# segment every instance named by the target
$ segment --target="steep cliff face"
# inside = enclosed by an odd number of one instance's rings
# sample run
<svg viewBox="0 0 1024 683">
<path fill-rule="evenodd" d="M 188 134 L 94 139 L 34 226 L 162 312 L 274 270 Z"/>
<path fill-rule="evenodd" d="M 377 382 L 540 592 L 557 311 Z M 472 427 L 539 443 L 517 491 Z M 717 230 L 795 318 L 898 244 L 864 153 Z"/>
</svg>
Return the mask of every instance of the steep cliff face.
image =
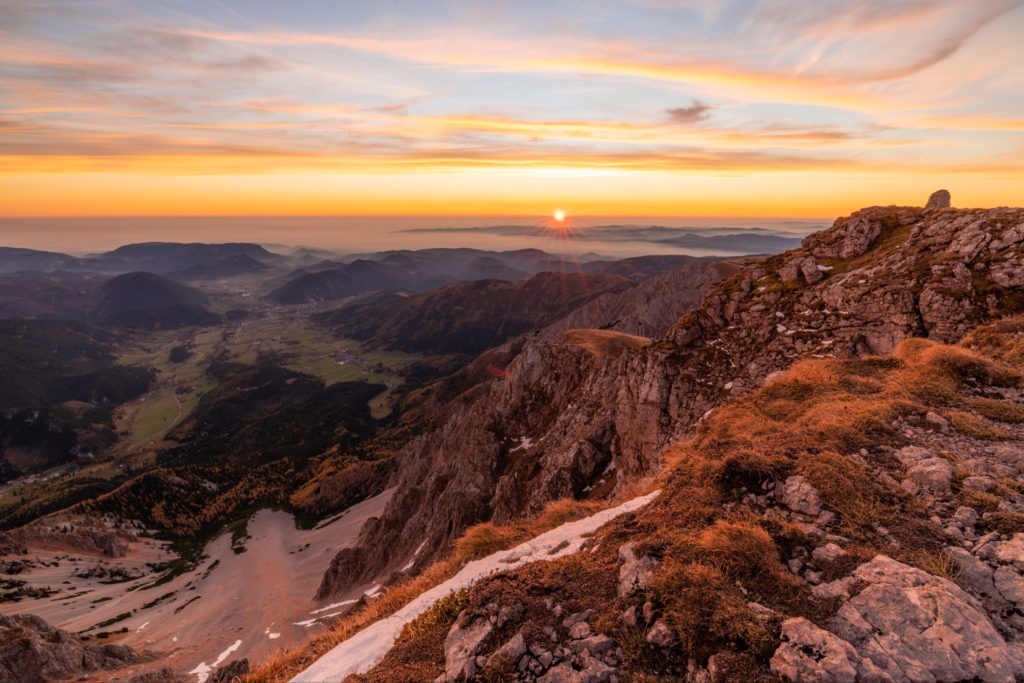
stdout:
<svg viewBox="0 0 1024 683">
<path fill-rule="evenodd" d="M 405 563 L 419 546 L 433 550 L 415 557 L 418 566 L 437 557 L 466 526 L 487 519 L 500 523 L 536 510 L 554 498 L 604 495 L 634 479 L 655 472 L 664 446 L 686 435 L 703 415 L 729 397 L 759 386 L 769 375 L 806 356 L 826 357 L 888 352 L 907 337 L 924 336 L 951 343 L 977 323 L 1023 307 L 1019 288 L 1024 285 L 1024 211 L 1017 209 L 968 210 L 872 207 L 836 221 L 832 228 L 807 238 L 801 248 L 768 259 L 720 283 L 658 342 L 613 358 L 598 357 L 576 347 L 541 338 L 526 342 L 507 366 L 507 379 L 478 385 L 449 405 L 450 414 L 436 430 L 412 440 L 401 452 L 396 494 L 384 515 L 363 528 L 360 545 L 339 553 L 323 580 L 318 596 L 327 597 L 355 581 L 378 577 Z"/>
</svg>

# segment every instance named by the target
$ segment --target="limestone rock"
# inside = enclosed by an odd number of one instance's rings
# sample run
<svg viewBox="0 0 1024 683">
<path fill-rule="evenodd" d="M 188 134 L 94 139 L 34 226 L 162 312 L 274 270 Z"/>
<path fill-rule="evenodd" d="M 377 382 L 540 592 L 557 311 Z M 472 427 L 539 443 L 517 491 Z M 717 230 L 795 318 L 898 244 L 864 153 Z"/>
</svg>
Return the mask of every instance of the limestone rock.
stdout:
<svg viewBox="0 0 1024 683">
<path fill-rule="evenodd" d="M 656 559 L 648 556 L 636 557 L 634 543 L 626 543 L 619 548 L 618 555 L 624 561 L 619 570 L 618 594 L 621 599 L 627 597 L 636 591 L 646 589 L 653 578 L 654 572 L 658 564 Z"/>
<path fill-rule="evenodd" d="M 920 461 L 907 470 L 907 479 L 914 484 L 933 494 L 943 494 L 949 492 L 955 467 L 947 460 L 940 457 L 932 457 Z"/>
<path fill-rule="evenodd" d="M 994 580 L 995 586 L 1003 598 L 1017 605 L 1024 605 L 1024 579 L 1019 571 L 1008 565 L 998 567 L 994 572 Z"/>
<path fill-rule="evenodd" d="M 779 256 L 773 264 L 800 263 L 809 256 L 826 268 L 842 258 L 828 276 L 808 287 L 770 287 L 763 266 L 755 266 L 710 291 L 706 270 L 698 281 L 679 279 L 672 294 L 653 298 L 688 298 L 682 317 L 652 344 L 605 359 L 562 342 L 563 324 L 515 338 L 447 378 L 423 390 L 416 402 L 425 427 L 401 448 L 394 477 L 397 492 L 382 515 L 365 526 L 356 544 L 339 552 L 325 576 L 318 595 L 325 599 L 352 585 L 403 566 L 425 538 L 431 540 L 417 561 L 425 567 L 470 526 L 486 519 L 502 525 L 535 513 L 556 498 L 581 498 L 657 472 L 665 447 L 689 434 L 700 419 L 730 397 L 762 385 L 767 377 L 810 355 L 845 357 L 889 353 L 902 341 L 918 336 L 953 343 L 978 324 L 1004 316 L 1017 287 L 1024 285 L 1024 210 L 1011 208 L 927 211 L 919 207 L 869 207 L 836 221 L 831 228 L 806 238 L 801 248 Z M 659 326 L 667 319 L 665 312 L 638 293 L 629 307 L 611 306 L 608 313 L 628 311 L 638 326 L 648 311 Z M 580 327 L 615 323 L 592 310 Z M 496 382 L 486 369 L 489 363 L 507 369 L 507 381 Z M 515 450 L 513 445 L 528 435 L 532 448 Z M 1007 464 L 1024 470 L 1024 458 Z M 914 287 L 908 287 L 907 274 L 914 274 Z M 887 249 L 872 249 L 884 238 Z"/>
<path fill-rule="evenodd" d="M 659 619 L 653 625 L 645 637 L 647 641 L 655 645 L 662 647 L 667 647 L 673 644 L 675 640 L 675 636 L 670 627 L 664 621 Z"/>
<path fill-rule="evenodd" d="M 929 197 L 925 209 L 946 209 L 951 207 L 951 196 L 948 190 L 942 189 L 932 193 Z"/>
<path fill-rule="evenodd" d="M 477 672 L 476 656 L 487 639 L 491 636 L 493 629 L 490 620 L 484 617 L 475 617 L 467 610 L 463 610 L 449 631 L 444 641 L 445 663 L 445 676 L 447 681 L 462 681 L 472 678 Z"/>
<path fill-rule="evenodd" d="M 150 658 L 126 646 L 111 644 L 85 644 L 72 634 L 54 627 L 31 613 L 9 616 L 0 616 L 0 683 L 43 683 L 47 681 L 76 677 L 88 672 L 117 669 Z"/>
<path fill-rule="evenodd" d="M 220 668 L 216 669 L 206 683 L 234 683 L 250 671 L 250 666 L 248 660 L 244 658 L 239 660 L 234 660 L 228 664 Z"/>
<path fill-rule="evenodd" d="M 771 670 L 785 680 L 800 683 L 854 683 L 858 681 L 893 681 L 891 677 L 881 671 L 871 662 L 863 659 L 849 643 L 802 617 L 795 617 L 782 622 L 782 643 L 770 660 Z"/>
<path fill-rule="evenodd" d="M 825 545 L 814 549 L 812 556 L 814 560 L 820 563 L 831 563 L 845 555 L 847 553 L 841 547 L 834 543 L 828 543 Z"/>
<path fill-rule="evenodd" d="M 1008 540 L 995 544 L 995 559 L 1001 563 L 1011 564 L 1019 570 L 1024 571 L 1024 533 L 1016 533 Z"/>
<path fill-rule="evenodd" d="M 980 605 L 970 596 L 950 581 L 926 573 L 880 554 L 856 570 L 853 576 L 867 585 L 840 608 L 830 623 L 830 631 L 852 644 L 860 655 L 869 659 L 895 681 L 958 681 L 962 680 L 1011 681 L 1018 675 L 1024 675 L 1024 669 L 1015 652 L 998 632 Z"/>
<path fill-rule="evenodd" d="M 515 664 L 527 651 L 527 645 L 522 632 L 518 632 L 511 639 L 495 651 L 488 660 L 488 667 L 496 667 L 503 663 Z"/>
<path fill-rule="evenodd" d="M 792 510 L 814 516 L 821 513 L 821 504 L 819 492 L 801 475 L 794 475 L 787 478 L 783 484 L 782 497 L 782 502 Z"/>
<path fill-rule="evenodd" d="M 808 256 L 800 261 L 799 265 L 800 271 L 803 276 L 805 281 L 809 284 L 814 284 L 824 278 L 823 272 L 819 270 L 818 265 L 813 256 Z"/>
</svg>

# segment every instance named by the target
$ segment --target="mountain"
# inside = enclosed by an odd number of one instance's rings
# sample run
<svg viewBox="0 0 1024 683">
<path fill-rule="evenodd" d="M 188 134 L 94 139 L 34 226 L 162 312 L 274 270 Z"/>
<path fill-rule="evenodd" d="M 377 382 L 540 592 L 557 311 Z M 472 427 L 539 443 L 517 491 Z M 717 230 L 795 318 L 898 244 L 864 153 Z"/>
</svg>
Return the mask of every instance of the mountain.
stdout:
<svg viewBox="0 0 1024 683">
<path fill-rule="evenodd" d="M 469 262 L 457 275 L 457 279 L 465 281 L 490 279 L 512 281 L 523 279 L 528 276 L 527 272 L 518 269 L 507 265 L 499 259 L 491 256 L 480 256 Z"/>
<path fill-rule="evenodd" d="M 182 280 L 210 280 L 248 275 L 262 274 L 272 270 L 271 266 L 247 254 L 238 254 L 210 263 L 200 263 L 170 274 L 169 277 Z"/>
<path fill-rule="evenodd" d="M 127 368 L 117 365 L 111 350 L 121 337 L 119 333 L 83 322 L 40 320 L 0 320 L 0 373 L 4 378 L 4 391 L 0 393 L 0 409 L 61 403 L 72 400 L 89 402 L 103 400 L 103 393 L 95 395 L 101 386 L 121 374 Z M 129 382 L 124 389 L 112 389 L 105 399 L 114 400 L 124 395 L 135 396 L 148 386 L 150 376 L 140 368 L 131 368 L 132 372 L 141 371 L 142 387 L 126 388 L 136 382 Z"/>
<path fill-rule="evenodd" d="M 1024 209 L 960 210 L 931 206 L 866 208 L 805 239 L 800 248 L 769 258 L 746 260 L 658 339 L 648 341 L 604 330 L 575 330 L 559 339 L 525 339 L 497 378 L 473 384 L 437 408 L 432 428 L 409 441 L 399 456 L 397 487 L 384 514 L 365 523 L 358 545 L 340 551 L 320 586 L 325 600 L 385 583 L 392 589 L 343 618 L 311 648 L 301 648 L 258 666 L 249 679 L 340 680 L 357 670 L 361 681 L 434 680 L 579 680 L 802 681 L 1019 680 L 1024 674 L 1019 648 L 1024 500 L 1019 493 L 1024 435 L 1022 336 L 1024 332 Z"/>
<path fill-rule="evenodd" d="M 804 357 L 891 353 L 905 339 L 918 336 L 954 342 L 980 322 L 1021 310 L 1023 211 L 1014 209 L 952 211 L 906 207 L 873 207 L 836 221 L 831 229 L 808 237 L 800 249 L 774 256 L 722 282 L 709 292 L 698 309 L 682 317 L 662 339 L 614 358 L 598 357 L 576 346 L 541 340 L 527 344 L 504 368 L 505 380 L 475 386 L 443 410 L 436 430 L 410 442 L 401 452 L 397 494 L 382 518 L 364 528 L 360 545 L 339 553 L 319 593 L 325 597 L 348 585 L 393 571 L 407 563 L 420 542 L 435 550 L 414 558 L 418 568 L 438 556 L 467 527 L 485 519 L 501 525 L 537 511 L 554 498 L 583 496 L 594 489 L 611 490 L 656 472 L 663 448 L 687 436 L 704 413 L 758 386 L 770 375 Z"/>
<path fill-rule="evenodd" d="M 584 272 L 602 272 L 626 277 L 635 282 L 640 282 L 675 270 L 688 264 L 705 260 L 697 257 L 678 255 L 646 256 L 628 258 L 612 261 L 601 260 L 585 262 L 582 268 Z M 709 259 L 717 261 L 721 259 Z"/>
<path fill-rule="evenodd" d="M 203 325 L 215 323 L 219 318 L 204 307 L 209 298 L 198 290 L 149 272 L 134 272 L 113 277 L 99 288 L 97 301 L 92 312 L 97 319 L 122 326 L 152 329 L 163 329 L 194 325 Z"/>
<path fill-rule="evenodd" d="M 0 247 L 0 273 L 23 271 L 47 271 L 73 268 L 79 259 L 69 255 L 60 253 L 8 247 Z"/>
<path fill-rule="evenodd" d="M 105 277 L 93 273 L 61 271 L 46 272 L 40 271 L 20 271 L 11 273 L 0 274 L 0 318 L 48 318 L 85 319 L 95 302 L 95 292 Z"/>
<path fill-rule="evenodd" d="M 418 282 L 414 276 L 393 264 L 361 259 L 337 268 L 302 274 L 270 292 L 266 297 L 269 301 L 279 304 L 299 304 L 328 301 L 346 298 L 371 291 L 418 288 Z"/>
<path fill-rule="evenodd" d="M 74 460 L 79 454 L 102 451 L 117 440 L 111 417 L 113 406 L 143 395 L 153 382 L 153 373 L 146 368 L 117 364 L 111 349 L 122 339 L 120 334 L 83 322 L 47 320 L 0 320 L 0 375 L 4 378 L 3 391 L 0 395 L 0 482 L 45 470 L 56 465 Z"/>
<path fill-rule="evenodd" d="M 607 272 L 638 281 L 666 272 L 691 261 L 691 256 L 637 257 L 620 261 L 606 260 L 571 260 L 536 249 L 496 252 L 488 252 L 471 249 L 425 249 L 416 251 L 393 251 L 370 254 L 344 265 L 329 268 L 330 262 L 301 269 L 267 295 L 266 299 L 279 304 L 295 304 L 336 300 L 376 291 L 393 290 L 422 291 L 459 281 L 485 279 L 514 281 L 530 275 L 546 272 L 565 273 L 592 273 Z"/>
<path fill-rule="evenodd" d="M 352 303 L 340 309 L 315 316 L 317 321 L 332 328 L 338 335 L 366 341 L 372 346 L 437 354 L 442 353 L 477 354 L 510 338 L 530 330 L 542 328 L 601 295 L 620 292 L 632 287 L 626 278 L 604 274 L 592 275 L 543 273 L 521 281 L 481 280 L 458 283 L 413 296 L 390 295 Z"/>
<path fill-rule="evenodd" d="M 209 265 L 231 258 L 245 256 L 267 264 L 287 261 L 285 257 L 270 252 L 260 245 L 251 243 L 225 243 L 221 244 L 191 243 L 151 242 L 124 245 L 111 251 L 91 255 L 79 262 L 80 269 L 108 272 L 118 272 L 145 271 L 160 274 L 166 274 L 187 269 L 197 265 Z"/>
</svg>

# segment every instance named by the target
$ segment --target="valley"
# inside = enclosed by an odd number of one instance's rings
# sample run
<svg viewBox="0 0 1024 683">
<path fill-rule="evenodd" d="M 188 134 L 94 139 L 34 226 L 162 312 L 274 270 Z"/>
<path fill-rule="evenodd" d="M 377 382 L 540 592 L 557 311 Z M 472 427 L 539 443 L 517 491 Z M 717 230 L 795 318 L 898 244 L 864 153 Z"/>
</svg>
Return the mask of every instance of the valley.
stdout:
<svg viewBox="0 0 1024 683">
<path fill-rule="evenodd" d="M 676 681 L 698 666 L 705 681 L 773 679 L 815 665 L 801 658 L 821 639 L 847 638 L 849 667 L 889 667 L 831 609 L 856 595 L 847 570 L 925 583 L 974 610 L 1002 671 L 1015 671 L 1006 654 L 1018 631 L 1008 565 L 978 548 L 1016 542 L 1024 501 L 1019 494 L 1021 427 L 1019 348 L 1021 216 L 1018 209 L 966 210 L 932 207 L 868 207 L 780 254 L 722 258 L 658 257 L 601 262 L 589 272 L 528 272 L 529 265 L 553 262 L 536 254 L 392 253 L 297 268 L 272 257 L 260 269 L 243 259 L 177 266 L 202 283 L 194 292 L 161 276 L 134 278 L 125 292 L 119 274 L 98 284 L 102 313 L 85 320 L 24 318 L 0 322 L 0 340 L 22 361 L 9 364 L 17 392 L 3 422 L 6 482 L 0 496 L 1 613 L 37 634 L 39 616 L 81 647 L 127 647 L 105 665 L 127 674 L 203 682 L 231 674 L 249 683 L 284 680 L 447 681 L 587 676 L 606 682 L 626 670 Z M 480 258 L 501 263 L 508 279 L 443 282 L 443 268 L 480 266 Z M 997 594 L 956 572 L 1001 572 Z M 960 657 L 955 666 L 987 677 L 989 665 Z M 694 614 L 695 594 L 711 595 L 708 614 Z M 952 658 L 935 642 L 928 657 Z"/>
<path fill-rule="evenodd" d="M 242 657 L 258 660 L 303 641 L 361 597 L 358 593 L 328 603 L 313 603 L 312 596 L 334 550 L 353 542 L 365 520 L 379 514 L 391 496 L 389 491 L 352 506 L 336 518 L 310 529 L 297 529 L 291 514 L 265 509 L 255 513 L 235 530 L 225 530 L 203 546 L 194 566 L 160 581 L 151 568 L 176 558 L 167 545 L 144 537 L 130 543 L 124 555 L 115 559 L 96 553 L 85 553 L 57 544 L 34 548 L 30 556 L 35 568 L 16 575 L 29 586 L 56 590 L 47 598 L 22 600 L 4 606 L 4 614 L 30 612 L 59 627 L 91 639 L 110 640 L 161 654 L 158 667 L 170 666 L 179 671 L 196 673 L 196 680 L 203 680 L 221 653 L 230 647 L 232 659 Z M 130 673 L 137 674 L 148 669 L 143 665 Z"/>
</svg>

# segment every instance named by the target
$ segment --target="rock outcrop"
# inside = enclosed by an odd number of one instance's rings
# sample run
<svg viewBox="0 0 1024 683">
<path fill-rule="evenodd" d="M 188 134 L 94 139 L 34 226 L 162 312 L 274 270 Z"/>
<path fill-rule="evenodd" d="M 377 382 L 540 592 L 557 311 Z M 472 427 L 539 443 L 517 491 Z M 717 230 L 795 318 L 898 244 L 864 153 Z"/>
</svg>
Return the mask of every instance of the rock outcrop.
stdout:
<svg viewBox="0 0 1024 683">
<path fill-rule="evenodd" d="M 39 617 L 29 614 L 9 616 L 0 616 L 0 683 L 45 683 L 49 681 L 75 677 L 90 672 L 118 669 L 150 658 L 126 646 L 113 644 L 87 644 L 65 631 L 53 627 Z"/>
<path fill-rule="evenodd" d="M 760 386 L 771 374 L 804 357 L 842 357 L 889 352 L 908 337 L 927 337 L 954 343 L 976 324 L 1019 308 L 1024 269 L 1024 209 L 934 211 L 911 207 L 872 207 L 837 220 L 831 228 L 806 238 L 802 248 L 763 260 L 716 286 L 659 341 L 615 358 L 597 358 L 579 349 L 544 340 L 526 341 L 508 363 L 506 379 L 476 384 L 443 406 L 436 430 L 411 440 L 399 454 L 398 491 L 382 517 L 367 524 L 356 547 L 339 552 L 325 576 L 318 595 L 326 598 L 358 581 L 382 578 L 406 563 L 420 543 L 433 550 L 413 558 L 420 566 L 438 557 L 467 526 L 485 519 L 501 523 L 536 511 L 555 498 L 606 495 L 625 482 L 656 472 L 663 447 L 687 434 L 702 416 L 728 398 Z M 936 470 L 925 477 L 929 486 L 942 484 L 945 474 Z"/>
<path fill-rule="evenodd" d="M 881 555 L 855 569 L 852 582 L 845 578 L 839 587 L 823 587 L 825 592 L 845 595 L 844 602 L 830 622 L 827 632 L 797 617 L 783 624 L 783 644 L 772 658 L 772 670 L 788 680 L 909 681 L 960 681 L 964 680 L 1013 681 L 1024 675 L 1024 663 L 1018 645 L 1006 642 L 980 603 L 952 582 Z M 831 672 L 836 678 L 822 678 Z"/>
<path fill-rule="evenodd" d="M 947 190 L 943 189 L 935 192 L 930 195 L 925 207 L 927 209 L 948 209 L 951 205 L 951 195 Z"/>
</svg>

